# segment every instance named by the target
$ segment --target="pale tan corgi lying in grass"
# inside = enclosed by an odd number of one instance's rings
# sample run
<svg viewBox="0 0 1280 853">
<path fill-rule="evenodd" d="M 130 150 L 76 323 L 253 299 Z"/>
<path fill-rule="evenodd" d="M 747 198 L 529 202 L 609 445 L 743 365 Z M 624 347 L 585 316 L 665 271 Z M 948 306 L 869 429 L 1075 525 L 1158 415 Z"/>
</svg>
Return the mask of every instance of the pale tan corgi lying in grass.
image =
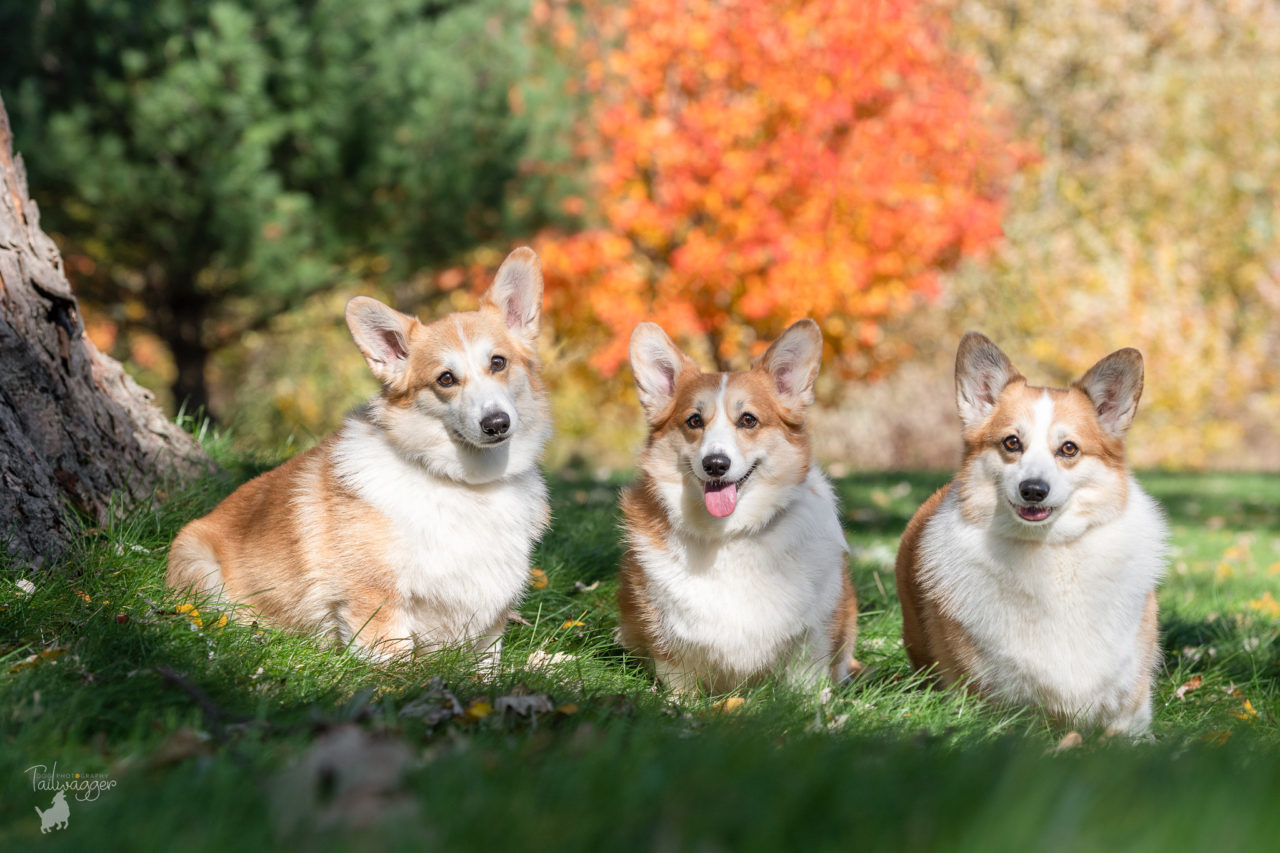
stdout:
<svg viewBox="0 0 1280 853">
<path fill-rule="evenodd" d="M 791 326 L 746 372 L 705 374 L 652 322 L 639 325 L 631 338 L 631 363 L 650 432 L 640 459 L 640 478 L 624 492 L 622 503 L 629 546 L 620 574 L 620 639 L 626 648 L 653 659 L 659 680 L 685 694 L 703 688 L 719 693 L 775 675 L 806 686 L 829 676 L 840 681 L 854 669 L 857 601 L 845 569 L 846 545 L 832 488 L 812 461 L 804 425 L 822 355 L 822 337 L 815 323 L 807 319 Z"/>
<path fill-rule="evenodd" d="M 1126 348 L 1104 358 L 1065 390 L 1031 387 L 990 339 L 972 331 L 961 340 L 956 363 L 956 387 L 965 451 L 958 475 L 919 509 L 904 533 L 897 561 L 897 582 L 904 618 L 904 643 L 915 668 L 933 671 L 944 684 L 963 682 L 991 701 L 1038 706 L 1054 718 L 1080 726 L 1102 726 L 1112 732 L 1144 735 L 1151 721 L 1151 686 L 1158 659 L 1156 586 L 1164 571 L 1168 532 L 1161 510 L 1135 481 L 1127 465 L 1123 439 L 1134 418 L 1143 383 L 1142 355 Z"/>
<path fill-rule="evenodd" d="M 542 293 L 540 265 L 531 249 L 518 249 L 507 258 L 476 311 L 450 314 L 427 325 L 364 296 L 347 304 L 347 325 L 383 390 L 318 446 L 240 487 L 207 516 L 187 524 L 172 544 L 167 579 L 171 588 L 196 590 L 250 605 L 271 623 L 322 633 L 383 655 L 469 643 L 491 661 L 497 657 L 504 626 L 527 585 L 531 550 L 550 520 L 547 493 L 537 465 L 550 433 L 549 409 L 536 352 Z"/>
</svg>

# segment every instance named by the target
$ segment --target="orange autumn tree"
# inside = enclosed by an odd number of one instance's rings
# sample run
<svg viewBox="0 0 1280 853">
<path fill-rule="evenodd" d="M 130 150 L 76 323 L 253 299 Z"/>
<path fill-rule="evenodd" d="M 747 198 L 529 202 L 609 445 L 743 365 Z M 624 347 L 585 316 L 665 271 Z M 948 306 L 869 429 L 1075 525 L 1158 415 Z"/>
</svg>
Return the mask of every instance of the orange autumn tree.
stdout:
<svg viewBox="0 0 1280 853">
<path fill-rule="evenodd" d="M 875 375 L 901 351 L 882 340 L 882 323 L 939 291 L 939 273 L 999 237 L 1002 192 L 1013 165 L 999 125 L 987 111 L 971 64 L 948 47 L 946 21 L 934 8 L 917 0 L 634 0 L 630 2 L 538 0 L 533 17 L 560 54 L 584 69 L 572 94 L 588 107 L 576 138 L 587 186 L 584 199 L 571 198 L 565 210 L 582 216 L 588 227 L 573 234 L 545 233 L 536 243 L 546 268 L 548 303 L 561 333 L 592 336 L 591 367 L 609 377 L 626 361 L 628 336 L 639 320 L 654 319 L 697 354 L 724 367 L 740 363 L 797 318 L 814 316 L 843 367 L 858 375 Z"/>
</svg>

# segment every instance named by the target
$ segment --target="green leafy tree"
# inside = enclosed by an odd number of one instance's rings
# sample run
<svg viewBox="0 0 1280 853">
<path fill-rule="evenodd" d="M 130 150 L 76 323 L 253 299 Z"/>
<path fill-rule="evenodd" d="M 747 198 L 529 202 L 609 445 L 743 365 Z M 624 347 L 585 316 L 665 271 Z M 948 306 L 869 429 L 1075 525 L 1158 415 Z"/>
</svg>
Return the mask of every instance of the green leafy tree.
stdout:
<svg viewBox="0 0 1280 853">
<path fill-rule="evenodd" d="M 375 3 L 322 0 L 227 0 L 205 4 L 174 0 L 61 0 L 57 3 L 8 3 L 0 13 L 0 88 L 10 105 L 18 145 L 28 153 L 32 193 L 44 204 L 46 226 L 61 237 L 76 284 L 91 301 L 116 306 L 113 319 L 125 329 L 148 329 L 163 338 L 175 361 L 174 399 L 194 407 L 207 405 L 206 366 L 212 353 L 324 287 L 369 272 L 393 281 L 422 266 L 437 264 L 476 244 L 536 226 L 545 218 L 539 203 L 513 190 L 530 135 L 531 115 L 512 94 L 530 64 L 524 4 L 512 1 L 381 0 Z"/>
</svg>

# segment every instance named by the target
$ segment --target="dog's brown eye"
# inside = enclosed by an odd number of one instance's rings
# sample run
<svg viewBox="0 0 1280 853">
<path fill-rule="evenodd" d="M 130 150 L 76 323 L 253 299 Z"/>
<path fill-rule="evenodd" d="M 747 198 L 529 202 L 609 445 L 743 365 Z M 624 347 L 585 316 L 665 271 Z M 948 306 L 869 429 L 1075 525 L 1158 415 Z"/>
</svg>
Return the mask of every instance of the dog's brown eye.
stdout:
<svg viewBox="0 0 1280 853">
<path fill-rule="evenodd" d="M 505 357 L 498 355 L 494 355 L 491 359 L 491 372 L 495 373 L 500 372 L 506 367 L 507 363 Z"/>
<path fill-rule="evenodd" d="M 1075 457 L 1079 452 L 1079 447 L 1074 443 L 1069 441 L 1062 444 L 1059 451 L 1064 457 Z"/>
<path fill-rule="evenodd" d="M 437 378 L 437 383 L 443 387 L 449 387 L 455 385 L 457 381 L 455 376 L 451 372 L 446 371 Z"/>
<path fill-rule="evenodd" d="M 700 414 L 694 413 L 687 418 L 685 424 L 691 429 L 700 429 L 704 426 L 704 422 Z"/>
<path fill-rule="evenodd" d="M 1010 435 L 1003 440 L 1002 445 L 1008 452 L 1019 452 L 1022 448 L 1020 440 L 1016 435 Z"/>
<path fill-rule="evenodd" d="M 741 415 L 738 421 L 738 426 L 745 429 L 753 429 L 758 423 L 758 419 L 752 413 L 746 412 Z"/>
</svg>

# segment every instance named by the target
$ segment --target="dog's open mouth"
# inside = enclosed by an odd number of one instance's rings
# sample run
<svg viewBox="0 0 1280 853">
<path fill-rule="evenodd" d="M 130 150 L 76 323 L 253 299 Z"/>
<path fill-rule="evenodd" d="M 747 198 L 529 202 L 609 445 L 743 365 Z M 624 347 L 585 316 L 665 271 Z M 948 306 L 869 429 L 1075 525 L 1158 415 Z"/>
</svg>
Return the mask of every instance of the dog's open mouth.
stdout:
<svg viewBox="0 0 1280 853">
<path fill-rule="evenodd" d="M 1054 507 L 1039 505 L 1026 505 L 1012 504 L 1019 517 L 1026 521 L 1033 522 L 1038 522 L 1046 520 L 1052 514 Z"/>
<path fill-rule="evenodd" d="M 704 499 L 707 510 L 713 516 L 719 518 L 726 518 L 734 512 L 738 499 L 738 491 L 760 464 L 756 462 L 747 472 L 744 476 L 736 481 L 717 480 L 704 483 Z"/>
</svg>

